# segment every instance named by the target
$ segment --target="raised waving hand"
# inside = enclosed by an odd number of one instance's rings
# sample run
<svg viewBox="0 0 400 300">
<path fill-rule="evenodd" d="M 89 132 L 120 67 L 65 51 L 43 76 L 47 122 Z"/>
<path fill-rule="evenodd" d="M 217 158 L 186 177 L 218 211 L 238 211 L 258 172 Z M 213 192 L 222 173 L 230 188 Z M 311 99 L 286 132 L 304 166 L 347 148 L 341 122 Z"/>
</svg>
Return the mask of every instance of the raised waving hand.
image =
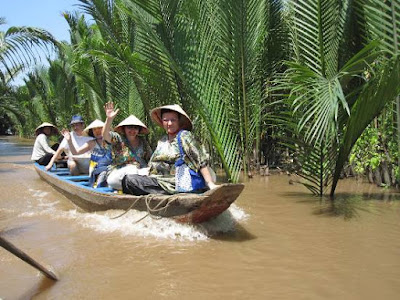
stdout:
<svg viewBox="0 0 400 300">
<path fill-rule="evenodd" d="M 117 114 L 119 111 L 119 109 L 114 110 L 114 103 L 112 102 L 107 102 L 104 106 L 105 113 L 107 118 L 114 119 Z"/>
<path fill-rule="evenodd" d="M 115 117 L 119 111 L 119 109 L 114 110 L 114 103 L 112 102 L 107 102 L 104 106 L 104 108 L 106 116 L 106 121 L 102 131 L 103 139 L 108 142 L 111 143 L 110 129 L 111 129 L 112 122 Z"/>
</svg>

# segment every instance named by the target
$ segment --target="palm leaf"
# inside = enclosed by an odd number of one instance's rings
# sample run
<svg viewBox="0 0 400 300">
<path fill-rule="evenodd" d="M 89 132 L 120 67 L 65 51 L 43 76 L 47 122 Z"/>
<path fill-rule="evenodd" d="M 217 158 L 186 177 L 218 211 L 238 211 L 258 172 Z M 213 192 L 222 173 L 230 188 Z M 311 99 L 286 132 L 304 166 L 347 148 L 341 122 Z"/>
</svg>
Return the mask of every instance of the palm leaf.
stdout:
<svg viewBox="0 0 400 300">
<path fill-rule="evenodd" d="M 48 32 L 42 29 L 30 27 L 10 27 L 5 33 L 1 32 L 0 37 L 0 67 L 10 74 L 12 74 L 12 69 L 18 67 L 26 67 L 37 62 L 38 58 L 37 51 L 41 52 L 48 55 L 53 48 L 58 46 L 58 44 L 54 37 Z"/>
<path fill-rule="evenodd" d="M 386 103 L 393 100 L 400 92 L 400 57 L 397 56 L 382 63 L 382 68 L 377 70 L 376 75 L 370 80 L 357 99 L 351 110 L 351 113 L 347 123 L 343 138 L 340 145 L 339 154 L 336 164 L 332 187 L 331 190 L 331 196 L 333 197 L 342 168 L 347 159 L 354 144 L 361 134 L 374 118 L 380 114 Z"/>
<path fill-rule="evenodd" d="M 385 1 L 377 0 L 356 0 L 358 14 L 363 18 L 366 24 L 364 33 L 366 41 L 373 40 L 381 40 L 381 48 L 393 55 L 397 54 L 399 50 L 400 42 L 399 38 L 400 34 L 400 1 L 398 0 Z"/>
</svg>

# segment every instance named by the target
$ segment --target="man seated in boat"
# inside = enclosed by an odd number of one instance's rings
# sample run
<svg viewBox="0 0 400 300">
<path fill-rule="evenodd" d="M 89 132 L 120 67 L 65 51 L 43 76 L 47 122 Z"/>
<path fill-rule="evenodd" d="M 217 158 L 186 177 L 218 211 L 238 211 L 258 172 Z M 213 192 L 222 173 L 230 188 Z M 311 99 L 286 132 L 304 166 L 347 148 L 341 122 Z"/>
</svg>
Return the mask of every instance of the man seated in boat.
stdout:
<svg viewBox="0 0 400 300">
<path fill-rule="evenodd" d="M 123 179 L 122 184 L 123 192 L 135 195 L 158 194 L 172 194 L 180 192 L 194 192 L 206 189 L 213 189 L 216 187 L 214 180 L 208 167 L 208 156 L 198 145 L 191 131 L 193 126 L 191 121 L 187 114 L 180 106 L 176 105 L 168 105 L 156 108 L 151 111 L 151 117 L 154 122 L 166 131 L 166 135 L 161 138 L 149 162 L 150 172 L 150 176 L 134 175 L 126 175 Z M 194 180 L 182 173 L 189 173 L 189 169 L 194 172 L 201 182 L 195 185 Z"/>
<path fill-rule="evenodd" d="M 109 145 L 103 141 L 102 131 L 105 123 L 100 120 L 96 119 L 83 130 L 84 133 L 89 136 L 95 138 L 89 141 L 84 144 L 79 148 L 77 150 L 72 142 L 71 133 L 65 129 L 61 131 L 65 139 L 67 140 L 69 148 L 73 155 L 77 155 L 85 153 L 91 151 L 89 173 L 89 185 L 94 188 L 107 186 L 106 176 L 108 168 L 112 161 L 111 156 L 111 149 Z"/>
<path fill-rule="evenodd" d="M 51 169 L 53 165 L 56 160 L 60 156 L 63 151 L 67 154 L 68 158 L 67 164 L 71 175 L 88 174 L 89 172 L 89 166 L 91 151 L 89 151 L 79 155 L 73 155 L 70 151 L 68 141 L 64 138 L 56 152 L 47 166 L 45 167 L 47 171 Z M 79 115 L 74 115 L 71 120 L 70 125 L 72 129 L 71 136 L 72 144 L 73 142 L 76 149 L 77 149 L 83 146 L 87 142 L 94 139 L 91 137 L 85 136 L 83 133 L 84 126 L 84 122 L 83 118 Z"/>
</svg>

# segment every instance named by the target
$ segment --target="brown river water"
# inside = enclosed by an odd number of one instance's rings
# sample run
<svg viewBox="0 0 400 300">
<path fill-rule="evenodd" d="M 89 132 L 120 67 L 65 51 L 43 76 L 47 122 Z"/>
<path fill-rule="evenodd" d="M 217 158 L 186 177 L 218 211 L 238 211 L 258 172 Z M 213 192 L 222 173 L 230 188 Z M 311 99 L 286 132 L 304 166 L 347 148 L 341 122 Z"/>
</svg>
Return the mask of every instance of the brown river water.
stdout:
<svg viewBox="0 0 400 300">
<path fill-rule="evenodd" d="M 55 272 L 60 279 L 55 283 L 35 269 L 0 247 L 0 299 L 276 299 L 400 299 L 400 193 L 394 190 L 384 190 L 361 180 L 345 179 L 339 183 L 337 200 L 334 205 L 313 196 L 300 184 L 291 185 L 287 174 L 253 178 L 246 182 L 244 191 L 229 210 L 215 219 L 200 226 L 181 225 L 167 219 L 156 220 L 148 217 L 135 224 L 145 213 L 132 211 L 117 219 L 110 218 L 123 212 L 118 210 L 95 213 L 87 213 L 75 206 L 65 197 L 39 178 L 29 160 L 33 141 L 23 143 L 15 138 L 0 137 L 0 228 L 3 237 Z"/>
</svg>

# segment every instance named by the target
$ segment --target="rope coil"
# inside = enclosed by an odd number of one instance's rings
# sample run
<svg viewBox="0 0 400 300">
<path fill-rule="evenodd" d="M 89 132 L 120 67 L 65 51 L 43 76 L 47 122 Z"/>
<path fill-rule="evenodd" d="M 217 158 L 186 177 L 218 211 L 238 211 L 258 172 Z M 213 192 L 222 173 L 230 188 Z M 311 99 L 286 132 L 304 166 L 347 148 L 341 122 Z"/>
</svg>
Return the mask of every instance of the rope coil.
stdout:
<svg viewBox="0 0 400 300">
<path fill-rule="evenodd" d="M 137 223 L 141 221 L 150 215 L 153 219 L 161 219 L 162 217 L 154 214 L 167 209 L 171 203 L 173 201 L 177 199 L 175 194 L 167 197 L 160 201 L 153 207 L 150 205 L 155 196 L 156 195 L 153 195 L 149 194 L 144 196 L 144 202 L 145 200 L 147 214 L 143 217 L 133 223 Z M 127 213 L 130 209 L 135 206 L 135 204 L 142 198 L 140 197 L 136 199 L 135 199 L 129 207 L 121 214 L 117 216 L 109 218 L 112 219 L 116 219 L 121 217 Z M 164 205 L 161 207 L 159 206 Z"/>
</svg>

